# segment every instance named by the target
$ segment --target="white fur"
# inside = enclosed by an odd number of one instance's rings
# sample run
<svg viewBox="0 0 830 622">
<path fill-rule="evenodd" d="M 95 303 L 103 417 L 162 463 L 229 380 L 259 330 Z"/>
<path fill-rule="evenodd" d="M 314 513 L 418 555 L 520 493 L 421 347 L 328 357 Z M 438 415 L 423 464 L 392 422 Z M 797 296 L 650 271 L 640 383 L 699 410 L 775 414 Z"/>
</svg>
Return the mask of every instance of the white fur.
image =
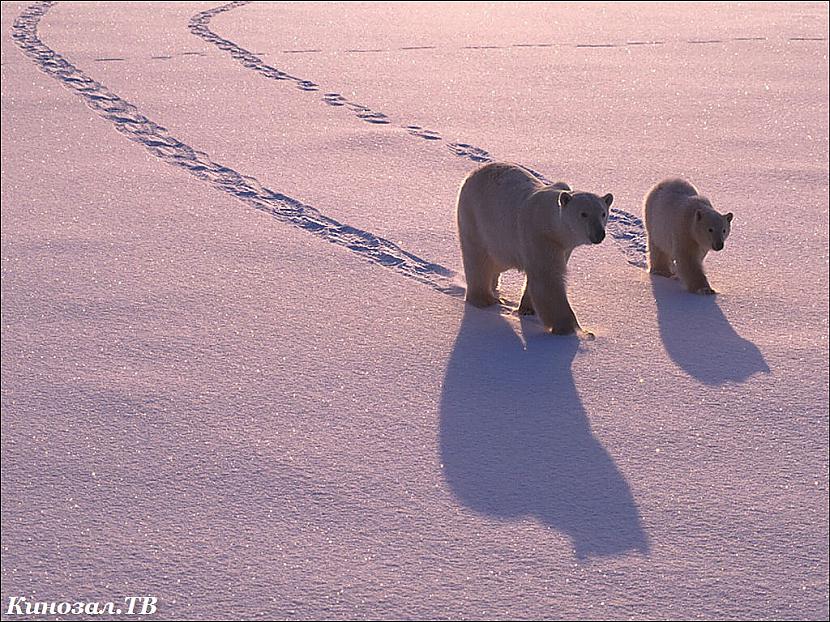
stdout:
<svg viewBox="0 0 830 622">
<path fill-rule="evenodd" d="M 581 329 L 567 300 L 564 280 L 567 261 L 576 245 L 602 242 L 609 206 L 614 198 L 609 194 L 602 198 L 590 193 L 572 192 L 567 184 L 560 182 L 552 186 L 545 186 L 522 167 L 510 164 L 490 163 L 471 173 L 465 180 L 459 193 L 457 209 L 458 227 L 467 285 L 466 300 L 475 306 L 487 306 L 498 301 L 496 290 L 500 273 L 509 269 L 523 270 L 526 275 L 525 289 L 519 309 L 523 313 L 537 312 L 544 325 L 556 333 L 568 334 Z"/>
<path fill-rule="evenodd" d="M 703 260 L 710 250 L 721 250 L 731 231 L 732 214 L 721 215 L 712 206 L 708 198 L 701 196 L 693 185 L 683 179 L 667 179 L 654 186 L 646 196 L 644 210 L 649 252 L 649 271 L 654 274 L 670 277 L 676 272 L 686 288 L 693 293 L 714 294 L 703 271 Z"/>
</svg>

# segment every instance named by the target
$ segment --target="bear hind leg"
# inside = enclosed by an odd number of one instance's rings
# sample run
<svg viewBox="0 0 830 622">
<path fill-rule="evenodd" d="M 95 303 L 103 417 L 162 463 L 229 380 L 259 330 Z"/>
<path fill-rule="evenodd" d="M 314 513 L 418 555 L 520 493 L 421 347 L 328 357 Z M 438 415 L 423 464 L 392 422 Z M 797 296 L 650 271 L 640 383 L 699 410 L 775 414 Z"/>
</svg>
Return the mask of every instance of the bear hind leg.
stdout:
<svg viewBox="0 0 830 622">
<path fill-rule="evenodd" d="M 530 293 L 530 290 L 527 277 L 526 277 L 521 300 L 517 312 L 521 315 L 531 315 L 535 314 L 535 311 Z"/>
<path fill-rule="evenodd" d="M 467 285 L 465 297 L 465 301 L 477 307 L 486 307 L 499 302 L 495 290 L 500 274 L 493 260 L 485 250 L 475 243 L 462 244 L 462 257 Z"/>
</svg>

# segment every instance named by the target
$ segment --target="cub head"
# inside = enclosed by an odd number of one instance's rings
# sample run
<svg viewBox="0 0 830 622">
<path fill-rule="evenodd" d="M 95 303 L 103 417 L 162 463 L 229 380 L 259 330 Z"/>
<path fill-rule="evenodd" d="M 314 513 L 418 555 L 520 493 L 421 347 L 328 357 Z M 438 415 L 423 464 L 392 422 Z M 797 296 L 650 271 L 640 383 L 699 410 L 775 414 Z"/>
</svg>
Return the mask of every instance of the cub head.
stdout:
<svg viewBox="0 0 830 622">
<path fill-rule="evenodd" d="M 733 215 L 731 212 L 723 215 L 712 209 L 709 205 L 697 207 L 695 211 L 693 224 L 694 230 L 694 237 L 698 243 L 703 248 L 719 251 L 723 249 L 725 241 L 731 231 L 731 223 L 733 219 Z"/>
<path fill-rule="evenodd" d="M 605 239 L 605 228 L 608 218 L 609 208 L 613 201 L 613 195 L 609 193 L 602 197 L 586 192 L 578 192 L 564 191 L 559 194 L 559 204 L 562 216 L 562 222 L 566 224 L 571 241 L 574 245 L 587 244 L 599 244 Z"/>
</svg>

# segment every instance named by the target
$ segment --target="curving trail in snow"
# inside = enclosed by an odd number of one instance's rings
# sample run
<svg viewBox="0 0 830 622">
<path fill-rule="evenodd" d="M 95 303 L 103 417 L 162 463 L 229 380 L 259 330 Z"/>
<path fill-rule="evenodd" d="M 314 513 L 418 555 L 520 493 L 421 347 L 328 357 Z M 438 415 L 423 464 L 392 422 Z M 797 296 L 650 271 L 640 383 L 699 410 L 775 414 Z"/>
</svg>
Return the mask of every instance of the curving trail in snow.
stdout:
<svg viewBox="0 0 830 622">
<path fill-rule="evenodd" d="M 207 153 L 193 148 L 171 135 L 168 130 L 143 115 L 136 107 L 91 78 L 41 41 L 37 31 L 38 23 L 55 2 L 38 2 L 25 9 L 14 23 L 12 36 L 25 55 L 32 59 L 40 69 L 74 92 L 101 117 L 112 123 L 116 130 L 171 165 L 183 168 L 195 176 L 232 195 L 254 208 L 271 214 L 279 220 L 296 226 L 341 247 L 345 247 L 370 261 L 395 270 L 400 274 L 452 296 L 463 297 L 463 289 L 456 281 L 458 277 L 453 270 L 421 258 L 386 239 L 328 217 L 315 208 L 262 185 L 253 177 L 244 175 L 211 159 Z M 304 81 L 287 76 L 303 87 Z"/>
<path fill-rule="evenodd" d="M 323 214 L 317 209 L 294 198 L 265 187 L 256 179 L 215 161 L 204 151 L 197 150 L 171 135 L 167 129 L 142 114 L 137 108 L 90 77 L 40 40 L 37 31 L 38 23 L 55 2 L 38 2 L 23 11 L 14 23 L 12 36 L 23 52 L 37 64 L 40 69 L 80 96 L 91 109 L 113 124 L 114 128 L 131 141 L 139 143 L 154 155 L 175 166 L 185 169 L 193 175 L 234 196 L 252 207 L 350 250 L 371 261 L 451 296 L 462 297 L 465 289 L 459 284 L 460 276 L 450 269 L 422 258 L 379 236 L 338 221 Z M 630 214 L 616 209 L 608 227 L 615 240 L 627 242 L 621 246 L 630 264 L 643 266 L 644 246 L 641 220 Z M 254 61 L 255 56 L 233 44 L 216 43 L 231 51 L 236 58 L 266 75 L 292 81 L 303 89 L 313 83 L 269 67 L 262 67 Z M 453 143 L 450 147 L 456 154 L 478 162 L 486 162 L 494 159 L 485 151 L 465 143 Z M 191 21 L 191 30 L 202 32 L 211 16 L 244 3 L 232 3 L 198 14 Z M 410 126 L 409 131 L 414 134 L 423 129 Z M 543 181 L 547 181 L 543 174 L 530 170 Z"/>
<path fill-rule="evenodd" d="M 245 67 L 269 79 L 291 82 L 304 91 L 318 91 L 321 87 L 311 80 L 300 78 L 264 62 L 260 56 L 221 36 L 209 28 L 210 20 L 217 15 L 247 5 L 248 1 L 243 0 L 228 3 L 198 13 L 191 18 L 189 26 L 192 33 L 219 48 Z M 612 208 L 607 227 L 608 231 L 629 264 L 639 268 L 645 268 L 646 241 L 643 221 L 635 215 L 622 209 Z M 373 124 L 389 124 L 390 120 L 387 115 L 358 102 L 348 100 L 338 93 L 328 92 L 323 95 L 323 101 L 329 105 L 345 108 L 362 120 Z M 497 160 L 486 150 L 464 142 L 446 142 L 447 149 L 455 155 L 481 164 Z M 437 142 L 444 140 L 438 132 L 411 124 L 401 124 L 401 128 L 414 137 Z M 544 175 L 524 166 L 543 182 L 549 184 L 553 183 Z"/>
</svg>

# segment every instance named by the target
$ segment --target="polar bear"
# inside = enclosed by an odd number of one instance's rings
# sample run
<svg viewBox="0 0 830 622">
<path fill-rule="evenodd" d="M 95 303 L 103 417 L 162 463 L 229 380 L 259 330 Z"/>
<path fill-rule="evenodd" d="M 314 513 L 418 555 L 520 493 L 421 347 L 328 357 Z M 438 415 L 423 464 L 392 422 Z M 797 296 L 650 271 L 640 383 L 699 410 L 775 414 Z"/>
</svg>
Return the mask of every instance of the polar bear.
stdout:
<svg viewBox="0 0 830 622">
<path fill-rule="evenodd" d="M 703 261 L 709 250 L 721 251 L 731 231 L 732 213 L 722 215 L 715 210 L 708 198 L 701 196 L 693 185 L 682 179 L 668 179 L 660 182 L 652 188 L 646 196 L 644 208 L 645 224 L 648 240 L 648 261 L 650 273 L 667 277 L 673 277 L 673 263 L 680 279 L 687 290 L 695 294 L 708 295 L 716 293 L 710 286 L 703 269 Z"/>
<path fill-rule="evenodd" d="M 526 280 L 518 311 L 522 314 L 537 313 L 544 326 L 556 334 L 570 334 L 582 330 L 567 299 L 565 276 L 567 263 L 574 248 L 584 244 L 598 244 L 604 240 L 609 207 L 614 199 L 610 193 L 602 197 L 586 192 L 574 192 L 564 181 L 548 187 L 522 167 L 504 163 L 489 163 L 466 176 L 459 193 L 457 207 L 457 221 L 464 268 L 467 283 L 466 302 L 482 308 L 499 301 L 496 291 L 500 274 L 510 268 L 525 272 Z"/>
</svg>

